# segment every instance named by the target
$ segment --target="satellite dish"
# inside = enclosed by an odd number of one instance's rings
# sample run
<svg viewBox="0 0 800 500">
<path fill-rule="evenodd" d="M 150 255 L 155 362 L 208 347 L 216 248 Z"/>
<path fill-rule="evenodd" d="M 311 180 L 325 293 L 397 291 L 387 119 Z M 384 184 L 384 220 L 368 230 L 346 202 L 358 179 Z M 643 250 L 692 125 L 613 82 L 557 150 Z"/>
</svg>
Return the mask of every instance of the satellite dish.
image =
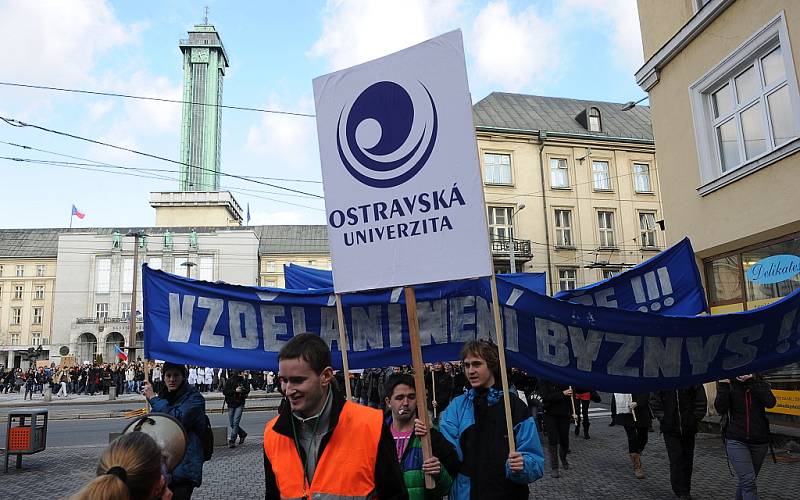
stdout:
<svg viewBox="0 0 800 500">
<path fill-rule="evenodd" d="M 65 356 L 69 354 L 70 351 L 68 346 L 62 346 L 59 350 L 59 352 L 61 356 Z"/>
</svg>

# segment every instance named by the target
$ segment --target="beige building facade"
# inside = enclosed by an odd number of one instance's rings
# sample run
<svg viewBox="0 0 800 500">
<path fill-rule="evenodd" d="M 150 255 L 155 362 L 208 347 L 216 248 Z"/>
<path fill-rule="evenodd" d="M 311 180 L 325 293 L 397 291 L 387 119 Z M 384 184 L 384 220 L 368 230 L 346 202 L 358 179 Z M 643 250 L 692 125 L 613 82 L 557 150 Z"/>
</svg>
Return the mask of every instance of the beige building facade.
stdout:
<svg viewBox="0 0 800 500">
<path fill-rule="evenodd" d="M 797 64 L 800 59 L 800 2 L 792 0 L 677 0 L 670 2 L 638 0 L 645 64 L 635 75 L 640 86 L 649 93 L 661 175 L 667 243 L 690 236 L 704 279 L 712 314 L 749 310 L 774 302 L 800 287 L 800 273 L 785 272 L 778 281 L 762 279 L 765 263 L 800 257 L 800 205 L 797 194 L 800 181 L 800 104 Z M 770 373 L 775 388 L 800 390 L 800 365 L 793 365 Z"/>
<path fill-rule="evenodd" d="M 660 228 L 664 221 L 659 192 L 660 181 L 647 108 L 639 106 L 624 112 L 622 104 L 511 94 L 494 93 L 473 106 L 494 262 L 497 273 L 512 271 L 510 244 L 514 242 L 514 270 L 518 272 L 547 272 L 548 294 L 579 287 L 605 279 L 645 260 L 664 248 L 665 242 Z"/>
<path fill-rule="evenodd" d="M 285 288 L 284 265 L 294 264 L 319 269 L 331 270 L 331 261 L 326 226 L 318 225 L 287 225 L 283 226 L 259 226 L 256 231 L 259 236 L 259 286 L 274 288 Z"/>
</svg>

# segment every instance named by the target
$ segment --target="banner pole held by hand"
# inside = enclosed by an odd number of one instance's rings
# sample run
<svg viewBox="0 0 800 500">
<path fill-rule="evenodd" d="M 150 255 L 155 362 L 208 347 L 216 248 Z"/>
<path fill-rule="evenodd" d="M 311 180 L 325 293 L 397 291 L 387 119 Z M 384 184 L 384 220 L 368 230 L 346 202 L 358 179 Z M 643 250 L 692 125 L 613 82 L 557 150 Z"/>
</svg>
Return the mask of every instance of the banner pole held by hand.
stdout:
<svg viewBox="0 0 800 500">
<path fill-rule="evenodd" d="M 344 375 L 344 381 L 346 396 L 348 401 L 352 400 L 352 393 L 350 383 L 350 376 L 347 351 L 348 347 L 345 322 L 341 297 L 341 294 L 337 293 L 335 295 L 337 312 L 339 335 L 339 347 L 342 357 L 342 364 Z"/>
<path fill-rule="evenodd" d="M 501 378 L 503 394 L 503 399 L 508 439 L 509 452 L 513 454 L 516 450 L 509 396 L 509 388 L 505 356 L 504 337 L 504 332 L 498 297 L 496 281 L 496 276 L 493 272 L 490 279 L 491 293 L 495 323 L 496 337 L 500 366 Z"/>
</svg>

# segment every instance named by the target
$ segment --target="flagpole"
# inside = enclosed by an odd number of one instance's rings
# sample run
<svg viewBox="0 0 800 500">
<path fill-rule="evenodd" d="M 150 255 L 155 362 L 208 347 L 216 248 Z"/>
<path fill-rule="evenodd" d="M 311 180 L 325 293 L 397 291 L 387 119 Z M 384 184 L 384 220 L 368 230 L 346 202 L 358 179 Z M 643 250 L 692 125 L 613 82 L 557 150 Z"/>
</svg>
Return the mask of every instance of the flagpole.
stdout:
<svg viewBox="0 0 800 500">
<path fill-rule="evenodd" d="M 74 215 L 71 210 L 71 213 L 69 227 L 71 230 L 72 226 Z"/>
</svg>

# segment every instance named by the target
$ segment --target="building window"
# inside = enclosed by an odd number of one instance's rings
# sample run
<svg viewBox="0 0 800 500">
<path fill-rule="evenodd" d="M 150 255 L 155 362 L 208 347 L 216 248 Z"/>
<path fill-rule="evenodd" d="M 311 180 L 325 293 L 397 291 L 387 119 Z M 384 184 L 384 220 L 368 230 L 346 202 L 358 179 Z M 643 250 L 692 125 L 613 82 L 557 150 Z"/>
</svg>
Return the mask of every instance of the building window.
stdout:
<svg viewBox="0 0 800 500">
<path fill-rule="evenodd" d="M 641 244 L 642 248 L 653 248 L 657 247 L 655 214 L 651 212 L 639 212 L 639 221 Z"/>
<path fill-rule="evenodd" d="M 266 287 L 272 288 L 276 287 L 276 281 L 274 280 L 267 280 L 266 285 Z"/>
<path fill-rule="evenodd" d="M 555 209 L 555 216 L 556 246 L 571 247 L 573 246 L 573 242 L 571 234 L 571 210 L 559 209 Z"/>
<path fill-rule="evenodd" d="M 633 167 L 634 171 L 634 176 L 635 192 L 640 193 L 649 193 L 653 192 L 651 184 L 649 164 L 644 164 L 634 163 Z"/>
<path fill-rule="evenodd" d="M 17 346 L 15 345 L 20 345 L 19 337 L 19 333 L 12 333 L 10 334 L 11 338 L 11 345 Z"/>
<path fill-rule="evenodd" d="M 699 191 L 705 194 L 740 177 L 778 160 L 788 152 L 771 154 L 798 136 L 800 111 L 800 104 L 793 60 L 784 18 L 782 13 L 738 48 L 719 65 L 690 87 L 694 125 L 700 159 L 701 178 L 706 188 Z"/>
<path fill-rule="evenodd" d="M 122 275 L 122 293 L 132 293 L 133 287 L 133 279 L 134 265 L 133 258 L 123 258 Z"/>
<path fill-rule="evenodd" d="M 0 265 L 0 276 L 1 278 L 3 274 L 4 266 L 2 265 Z"/>
<path fill-rule="evenodd" d="M 95 287 L 96 293 L 110 293 L 110 288 L 111 260 L 107 258 L 96 258 Z"/>
<path fill-rule="evenodd" d="M 96 303 L 96 319 L 101 320 L 106 320 L 108 317 L 108 303 Z"/>
<path fill-rule="evenodd" d="M 267 261 L 266 266 L 266 272 L 270 272 L 271 273 L 276 272 L 275 269 L 276 269 L 276 265 L 275 261 Z"/>
<path fill-rule="evenodd" d="M 16 277 L 23 277 L 24 275 L 24 265 L 16 265 Z"/>
<path fill-rule="evenodd" d="M 43 300 L 44 298 L 45 290 L 45 286 L 43 285 L 36 285 L 35 288 L 34 295 L 34 299 L 37 300 Z"/>
<path fill-rule="evenodd" d="M 15 307 L 11 309 L 11 324 L 14 325 L 19 325 L 21 324 L 22 312 L 22 308 L 18 307 Z"/>
<path fill-rule="evenodd" d="M 36 277 L 45 277 L 46 265 L 42 264 L 38 264 L 40 265 L 36 265 Z"/>
<path fill-rule="evenodd" d="M 150 257 L 148 262 L 148 266 L 152 269 L 156 270 L 160 270 L 162 267 L 162 258 L 160 257 Z"/>
<path fill-rule="evenodd" d="M 488 184 L 504 184 L 509 185 L 512 183 L 511 168 L 511 154 L 488 153 L 484 153 L 484 182 Z"/>
<path fill-rule="evenodd" d="M 492 207 L 488 207 L 489 219 L 489 227 L 492 240 L 507 240 L 513 238 L 512 215 L 512 207 Z"/>
<path fill-rule="evenodd" d="M 33 345 L 37 346 L 42 344 L 41 332 L 31 332 L 32 338 L 32 345 Z"/>
<path fill-rule="evenodd" d="M 559 281 L 559 285 L 560 291 L 571 290 L 576 289 L 576 276 L 577 272 L 575 268 L 559 268 L 558 271 Z"/>
<path fill-rule="evenodd" d="M 592 165 L 593 173 L 593 189 L 599 191 L 610 191 L 611 187 L 609 171 L 609 163 L 606 161 L 593 161 Z"/>
<path fill-rule="evenodd" d="M 198 279 L 206 281 L 214 281 L 214 260 L 213 256 L 201 256 L 199 259 Z"/>
<path fill-rule="evenodd" d="M 131 311 L 131 303 L 129 302 L 121 302 L 121 318 L 125 320 L 129 320 L 130 319 Z"/>
<path fill-rule="evenodd" d="M 14 300 L 22 300 L 23 296 L 24 285 L 14 285 L 14 297 L 13 295 Z"/>
<path fill-rule="evenodd" d="M 602 131 L 602 126 L 600 113 L 599 109 L 595 107 L 590 107 L 588 115 L 588 123 L 589 131 L 596 132 Z"/>
<path fill-rule="evenodd" d="M 598 211 L 598 223 L 600 247 L 603 248 L 614 248 L 616 245 L 614 230 L 614 213 L 610 211 Z"/>
<path fill-rule="evenodd" d="M 619 274 L 620 270 L 621 269 L 606 268 L 601 270 L 601 277 L 603 280 L 611 278 Z"/>
<path fill-rule="evenodd" d="M 551 188 L 569 188 L 569 176 L 567 163 L 566 159 L 556 158 L 550 158 L 551 180 Z"/>
<path fill-rule="evenodd" d="M 40 325 L 42 324 L 43 314 L 43 308 L 41 307 L 34 307 L 33 309 L 32 324 L 35 325 Z"/>
</svg>

